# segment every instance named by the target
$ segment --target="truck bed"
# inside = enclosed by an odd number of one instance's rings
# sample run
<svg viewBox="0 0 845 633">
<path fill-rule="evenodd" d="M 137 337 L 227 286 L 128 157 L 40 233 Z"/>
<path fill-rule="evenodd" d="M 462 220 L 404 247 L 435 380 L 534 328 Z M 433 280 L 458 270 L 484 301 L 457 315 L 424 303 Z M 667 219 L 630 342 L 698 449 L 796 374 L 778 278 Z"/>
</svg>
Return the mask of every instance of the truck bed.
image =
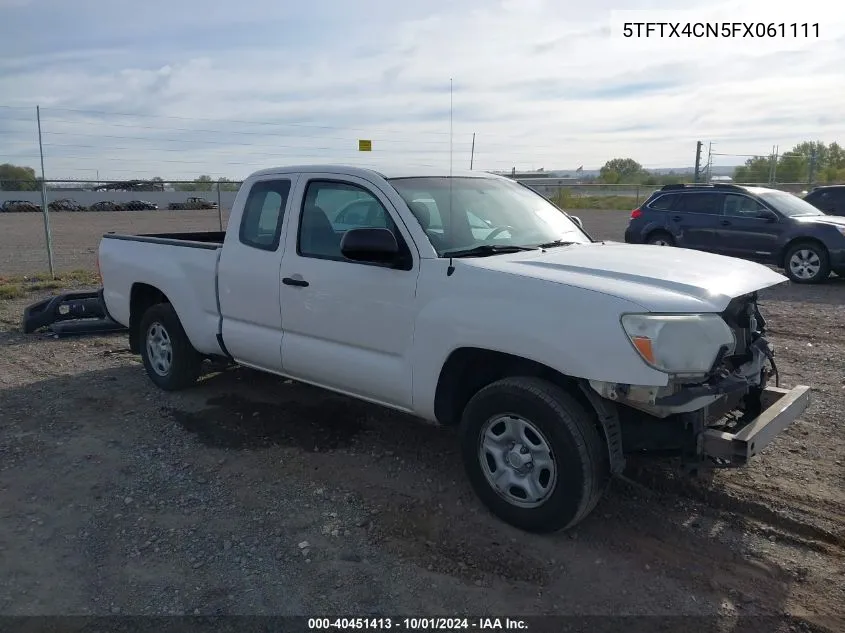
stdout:
<svg viewBox="0 0 845 633">
<path fill-rule="evenodd" d="M 143 234 L 124 234 L 108 233 L 103 236 L 104 238 L 142 242 L 155 243 L 168 245 L 210 249 L 216 249 L 222 246 L 225 236 L 225 232 L 217 231 L 210 231 L 206 232 L 188 232 Z"/>
<path fill-rule="evenodd" d="M 103 299 L 110 318 L 129 328 L 134 288 L 147 286 L 161 292 L 177 311 L 183 326 L 195 348 L 204 354 L 223 354 L 216 338 L 219 328 L 219 315 L 217 299 L 217 265 L 224 239 L 224 233 L 211 231 L 130 235 L 107 233 L 101 241 L 98 258 L 104 288 Z"/>
</svg>

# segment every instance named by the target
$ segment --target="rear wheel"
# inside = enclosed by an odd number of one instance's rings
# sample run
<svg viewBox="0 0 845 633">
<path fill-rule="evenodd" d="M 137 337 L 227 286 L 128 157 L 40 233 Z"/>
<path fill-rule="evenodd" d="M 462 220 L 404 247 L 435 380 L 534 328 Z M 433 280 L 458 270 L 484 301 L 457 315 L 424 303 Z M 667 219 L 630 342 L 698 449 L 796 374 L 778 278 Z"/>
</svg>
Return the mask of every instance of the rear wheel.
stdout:
<svg viewBox="0 0 845 633">
<path fill-rule="evenodd" d="M 160 388 L 169 391 L 183 389 L 195 383 L 200 374 L 203 357 L 194 348 L 190 342 L 172 305 L 168 303 L 161 303 L 152 306 L 143 315 L 140 325 L 141 341 L 141 355 L 145 369 L 150 379 Z"/>
<path fill-rule="evenodd" d="M 822 282 L 829 277 L 831 270 L 828 252 L 824 246 L 813 242 L 801 242 L 790 247 L 784 256 L 784 267 L 786 275 L 795 283 L 810 284 Z"/>
<path fill-rule="evenodd" d="M 662 246 L 675 246 L 675 239 L 667 232 L 663 231 L 655 231 L 649 235 L 646 241 L 647 244 Z"/>
<path fill-rule="evenodd" d="M 532 532 L 548 532 L 572 527 L 585 518 L 594 508 L 605 488 L 609 477 L 607 450 L 595 420 L 574 397 L 556 385 L 536 378 L 515 377 L 500 380 L 480 390 L 467 404 L 461 422 L 462 456 L 469 479 L 477 495 L 493 514 L 512 525 Z"/>
</svg>

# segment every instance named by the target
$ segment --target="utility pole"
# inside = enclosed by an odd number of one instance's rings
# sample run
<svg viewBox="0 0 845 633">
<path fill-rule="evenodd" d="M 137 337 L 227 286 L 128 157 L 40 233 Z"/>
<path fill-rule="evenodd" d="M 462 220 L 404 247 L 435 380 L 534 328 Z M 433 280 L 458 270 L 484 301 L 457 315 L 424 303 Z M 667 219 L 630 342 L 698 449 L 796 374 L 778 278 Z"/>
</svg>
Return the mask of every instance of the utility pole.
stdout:
<svg viewBox="0 0 845 633">
<path fill-rule="evenodd" d="M 776 145 L 774 149 L 774 157 L 772 163 L 771 176 L 771 180 L 770 184 L 774 185 L 777 180 L 777 169 L 779 157 L 779 146 Z"/>
<path fill-rule="evenodd" d="M 47 192 L 45 172 L 40 115 L 40 106 L 36 106 L 37 122 L 41 169 L 41 180 L 42 208 L 48 259 L 49 272 L 52 278 L 55 278 L 52 243 L 47 196 Z"/>
<path fill-rule="evenodd" d="M 470 163 L 470 170 L 474 169 L 473 168 L 475 142 L 476 134 L 474 131 L 472 138 L 471 154 Z"/>
<path fill-rule="evenodd" d="M 808 185 L 812 185 L 815 175 L 816 164 L 817 156 L 817 149 L 814 143 L 811 147 L 810 160 L 809 166 Z"/>
<path fill-rule="evenodd" d="M 712 147 L 713 143 L 709 141 L 708 148 L 708 153 L 706 175 L 706 181 L 709 182 L 711 181 L 712 171 Z"/>
<path fill-rule="evenodd" d="M 700 168 L 701 158 L 702 142 L 698 140 L 697 145 L 695 163 L 694 182 L 699 184 L 700 178 Z"/>
</svg>

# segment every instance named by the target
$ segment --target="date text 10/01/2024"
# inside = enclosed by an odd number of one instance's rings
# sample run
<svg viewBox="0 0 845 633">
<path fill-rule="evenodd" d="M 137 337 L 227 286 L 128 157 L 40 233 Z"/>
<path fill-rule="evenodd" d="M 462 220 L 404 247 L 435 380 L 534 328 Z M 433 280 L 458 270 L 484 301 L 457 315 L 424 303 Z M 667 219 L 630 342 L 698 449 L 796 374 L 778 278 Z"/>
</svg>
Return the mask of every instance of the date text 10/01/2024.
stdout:
<svg viewBox="0 0 845 633">
<path fill-rule="evenodd" d="M 342 631 L 365 630 L 388 630 L 392 629 L 405 630 L 526 630 L 528 627 L 526 621 L 519 619 L 490 617 L 486 618 L 463 618 L 427 617 L 393 618 L 377 617 L 379 618 L 308 618 L 308 630 L 338 630 Z"/>
<path fill-rule="evenodd" d="M 670 22 L 624 22 L 622 31 L 625 38 L 679 38 L 683 37 L 692 38 L 801 38 L 807 39 L 820 37 L 818 23 L 710 22 L 681 23 Z"/>
</svg>

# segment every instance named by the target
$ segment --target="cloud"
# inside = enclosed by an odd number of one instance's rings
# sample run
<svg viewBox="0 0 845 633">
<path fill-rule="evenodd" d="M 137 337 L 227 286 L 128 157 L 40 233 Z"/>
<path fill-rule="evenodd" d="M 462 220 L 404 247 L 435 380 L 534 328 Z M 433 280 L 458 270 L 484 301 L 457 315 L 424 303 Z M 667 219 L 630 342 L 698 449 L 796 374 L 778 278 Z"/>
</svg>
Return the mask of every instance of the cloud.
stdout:
<svg viewBox="0 0 845 633">
<path fill-rule="evenodd" d="M 420 7 L 383 0 L 316 0 L 296 5 L 260 0 L 243 2 L 240 11 L 218 10 L 196 0 L 149 0 L 142 10 L 128 0 L 62 2 L 46 0 L 37 4 L 18 3 L 4 14 L 10 35 L 0 42 L 0 106 L 0 133 L 6 159 L 32 164 L 37 157 L 31 110 L 42 105 L 48 175 L 86 177 L 95 170 L 112 177 L 163 175 L 172 179 L 205 173 L 240 178 L 257 168 L 294 162 L 327 162 L 445 164 L 449 161 L 450 101 L 452 106 L 454 160 L 468 165 L 472 136 L 475 132 L 477 169 L 600 167 L 610 157 L 631 156 L 648 166 L 691 165 L 697 140 L 718 142 L 720 154 L 767 153 L 773 144 L 784 148 L 809 138 L 845 142 L 845 122 L 836 114 L 845 100 L 845 85 L 834 71 L 845 55 L 845 17 L 823 2 L 803 2 L 800 16 L 784 2 L 628 2 L 628 6 L 649 9 L 625 16 L 614 12 L 620 3 L 601 0 L 577 7 L 547 0 L 431 2 Z M 623 38 L 623 21 L 819 22 L 822 38 Z M 374 153 L 356 152 L 358 138 L 373 139 Z"/>
</svg>

